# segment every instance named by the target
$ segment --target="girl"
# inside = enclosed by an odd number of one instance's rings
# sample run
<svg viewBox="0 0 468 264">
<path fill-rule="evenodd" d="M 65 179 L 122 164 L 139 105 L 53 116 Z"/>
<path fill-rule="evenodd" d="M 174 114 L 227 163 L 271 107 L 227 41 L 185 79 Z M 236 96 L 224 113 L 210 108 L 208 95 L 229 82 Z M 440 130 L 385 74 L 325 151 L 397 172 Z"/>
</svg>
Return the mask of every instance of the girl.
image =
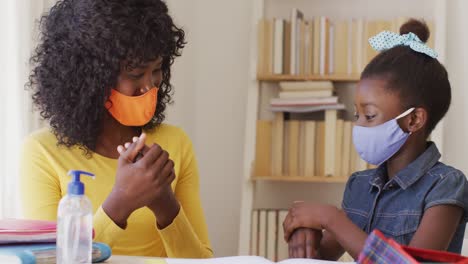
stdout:
<svg viewBox="0 0 468 264">
<path fill-rule="evenodd" d="M 94 212 L 93 223 L 95 231 L 95 240 L 109 244 L 115 254 L 199 258 L 212 256 L 207 230 L 199 195 L 199 176 L 196 160 L 190 139 L 181 129 L 163 124 L 166 106 L 171 100 L 170 68 L 175 58 L 179 56 L 185 44 L 184 31 L 175 25 L 164 2 L 160 0 L 60 0 L 41 20 L 41 41 L 32 59 L 34 66 L 30 79 L 34 102 L 41 112 L 42 117 L 49 121 L 51 127 L 34 133 L 25 140 L 21 168 L 21 188 L 24 216 L 33 219 L 56 220 L 58 202 L 66 194 L 67 184 L 70 180 L 66 172 L 71 169 L 82 169 L 96 174 L 96 180 L 84 179 L 86 194 L 92 202 Z M 127 142 L 132 142 L 135 137 L 136 144 L 117 147 Z"/>
<path fill-rule="evenodd" d="M 446 70 L 436 58 L 437 54 L 423 43 L 429 38 L 429 31 L 425 23 L 411 19 L 400 28 L 400 35 L 389 32 L 383 32 L 369 40 L 373 48 L 381 52 L 366 67 L 363 72 L 355 94 L 356 113 L 353 131 L 353 142 L 361 158 L 372 164 L 379 165 L 377 169 L 368 170 L 354 173 L 348 180 L 343 199 L 342 210 L 329 205 L 300 202 L 293 204 L 284 223 L 285 238 L 289 243 L 291 257 L 315 257 L 336 260 L 346 251 L 356 259 L 362 249 L 367 236 L 372 230 L 377 229 L 401 244 L 430 249 L 445 250 L 460 254 L 468 213 L 468 185 L 464 175 L 461 171 L 439 162 L 441 156 L 435 143 L 426 141 L 429 135 L 448 110 L 451 99 L 451 89 Z M 322 240 L 319 234 L 312 230 L 324 230 Z M 315 240 L 321 241 L 314 245 Z"/>
</svg>

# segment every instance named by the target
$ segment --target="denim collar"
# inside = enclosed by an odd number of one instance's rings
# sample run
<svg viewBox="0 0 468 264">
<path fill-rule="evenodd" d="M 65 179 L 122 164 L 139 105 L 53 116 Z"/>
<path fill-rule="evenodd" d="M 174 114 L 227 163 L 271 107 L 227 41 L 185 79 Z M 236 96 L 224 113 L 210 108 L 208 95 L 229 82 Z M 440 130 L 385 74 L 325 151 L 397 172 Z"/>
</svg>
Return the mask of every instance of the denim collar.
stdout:
<svg viewBox="0 0 468 264">
<path fill-rule="evenodd" d="M 407 189 L 409 187 L 417 181 L 431 169 L 439 160 L 441 156 L 440 152 L 436 146 L 433 142 L 428 142 L 426 150 L 415 160 L 406 167 L 397 173 L 392 180 L 398 184 L 403 190 Z M 370 178 L 369 183 L 374 186 L 382 188 L 386 182 L 387 176 L 387 172 L 386 163 L 385 163 L 378 167 L 374 175 Z"/>
</svg>

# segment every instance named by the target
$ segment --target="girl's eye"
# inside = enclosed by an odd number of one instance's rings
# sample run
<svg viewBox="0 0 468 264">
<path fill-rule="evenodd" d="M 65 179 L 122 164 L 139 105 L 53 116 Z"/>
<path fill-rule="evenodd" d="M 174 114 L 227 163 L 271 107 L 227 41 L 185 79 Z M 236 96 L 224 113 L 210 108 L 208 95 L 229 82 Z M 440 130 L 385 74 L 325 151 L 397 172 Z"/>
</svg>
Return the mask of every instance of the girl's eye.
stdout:
<svg viewBox="0 0 468 264">
<path fill-rule="evenodd" d="M 159 69 L 155 69 L 153 72 L 155 75 L 155 73 L 159 73 L 161 70 L 161 68 L 157 68 Z"/>
<path fill-rule="evenodd" d="M 365 115 L 367 121 L 371 121 L 374 117 L 375 118 L 376 115 Z"/>
<path fill-rule="evenodd" d="M 353 118 L 354 116 L 354 121 L 357 121 L 359 118 L 359 114 L 356 112 L 354 112 Z"/>
</svg>

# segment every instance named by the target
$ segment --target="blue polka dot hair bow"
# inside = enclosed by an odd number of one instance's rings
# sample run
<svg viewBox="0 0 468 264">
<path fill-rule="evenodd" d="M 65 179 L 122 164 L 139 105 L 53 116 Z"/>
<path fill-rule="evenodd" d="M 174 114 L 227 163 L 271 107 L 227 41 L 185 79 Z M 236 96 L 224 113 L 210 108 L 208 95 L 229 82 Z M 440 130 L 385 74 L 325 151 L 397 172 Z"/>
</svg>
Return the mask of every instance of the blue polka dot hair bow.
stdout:
<svg viewBox="0 0 468 264">
<path fill-rule="evenodd" d="M 413 50 L 417 52 L 425 54 L 433 58 L 437 58 L 437 53 L 426 45 L 425 43 L 421 41 L 417 35 L 411 32 L 407 34 L 400 35 L 389 31 L 383 31 L 378 34 L 370 38 L 369 42 L 373 49 L 377 51 L 382 51 L 387 50 L 400 45 L 409 46 Z"/>
</svg>

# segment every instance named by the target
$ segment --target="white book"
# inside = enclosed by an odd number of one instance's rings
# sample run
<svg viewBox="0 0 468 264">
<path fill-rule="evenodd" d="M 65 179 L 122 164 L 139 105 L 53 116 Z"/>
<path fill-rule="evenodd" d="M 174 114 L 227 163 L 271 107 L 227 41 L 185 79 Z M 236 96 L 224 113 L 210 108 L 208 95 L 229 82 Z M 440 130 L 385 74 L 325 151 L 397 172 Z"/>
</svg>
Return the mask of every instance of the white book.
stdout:
<svg viewBox="0 0 468 264">
<path fill-rule="evenodd" d="M 305 132 L 303 146 L 304 144 L 304 170 L 303 175 L 307 177 L 314 176 L 315 172 L 315 159 L 316 161 L 315 152 L 316 127 L 316 122 L 314 121 L 306 121 L 305 124 Z"/>
<path fill-rule="evenodd" d="M 305 75 L 308 75 L 312 73 L 312 55 L 311 53 L 312 49 L 311 44 L 312 46 L 312 33 L 313 21 L 308 21 L 305 28 L 305 37 L 304 35 L 305 41 L 305 48 L 304 52 L 305 62 L 305 67 L 304 72 L 305 70 Z"/>
<path fill-rule="evenodd" d="M 319 73 L 320 75 L 324 75 L 326 70 L 325 65 L 326 67 L 326 42 L 326 17 L 320 17 L 320 60 L 319 69 L 320 67 Z"/>
<path fill-rule="evenodd" d="M 329 90 L 320 90 L 316 91 L 280 91 L 279 94 L 279 98 L 285 99 L 290 98 L 299 98 L 316 97 L 320 98 L 321 97 L 330 97 L 333 95 L 333 91 Z"/>
<path fill-rule="evenodd" d="M 357 52 L 356 57 L 357 55 L 357 61 L 358 73 L 360 74 L 364 69 L 364 51 L 366 47 L 365 45 L 368 45 L 368 43 L 364 41 L 364 20 L 362 19 L 357 19 L 356 24 L 357 22 L 357 34 L 356 39 L 357 37 L 357 42 L 355 43 L 357 46 Z"/>
<path fill-rule="evenodd" d="M 274 31 L 273 35 L 274 40 L 273 47 L 273 73 L 276 74 L 282 74 L 283 72 L 283 60 L 284 56 L 283 52 L 284 46 L 284 41 L 283 43 L 284 36 L 285 24 L 285 20 L 281 19 L 275 19 L 274 22 Z"/>
<path fill-rule="evenodd" d="M 272 106 L 268 109 L 273 112 L 280 112 L 299 113 L 306 113 L 322 111 L 327 110 L 342 110 L 346 107 L 342 104 L 331 104 L 333 105 L 328 105 L 308 106 Z"/>
<path fill-rule="evenodd" d="M 328 52 L 329 50 L 329 62 L 328 67 L 329 65 L 328 73 L 330 74 L 334 73 L 334 40 L 334 29 L 335 31 L 334 25 L 331 24 L 329 28 L 329 47 Z"/>
<path fill-rule="evenodd" d="M 279 83 L 280 89 L 283 91 L 295 91 L 314 90 L 333 90 L 333 83 L 330 81 L 285 81 Z"/>
<path fill-rule="evenodd" d="M 277 227 L 278 215 L 276 210 L 269 210 L 267 213 L 267 257 L 269 260 L 276 261 L 277 259 L 277 240 L 278 232 Z"/>
<path fill-rule="evenodd" d="M 303 13 L 299 10 L 297 8 L 293 8 L 291 12 L 291 37 L 290 42 L 291 40 L 290 47 L 290 74 L 298 74 L 299 70 L 299 63 L 300 31 L 300 26 L 301 22 L 303 19 Z"/>
<path fill-rule="evenodd" d="M 252 212 L 251 227 L 251 231 L 250 250 L 250 254 L 253 255 L 258 255 L 258 234 L 259 230 L 258 229 L 259 221 L 259 217 L 258 210 L 253 210 Z"/>
<path fill-rule="evenodd" d="M 258 256 L 267 257 L 266 251 L 267 231 L 267 212 L 264 210 L 259 210 L 259 227 L 258 225 L 259 230 L 258 235 L 259 233 L 259 245 Z"/>
<path fill-rule="evenodd" d="M 353 42 L 353 38 L 352 33 L 353 35 L 353 28 L 352 30 L 353 25 L 352 23 L 352 19 L 348 20 L 348 46 L 347 44 L 348 49 L 347 68 L 347 72 L 350 76 L 351 75 L 353 70 L 352 67 L 353 67 L 352 64 Z"/>
<path fill-rule="evenodd" d="M 287 99 L 279 98 L 272 98 L 269 103 L 273 106 L 308 106 L 315 105 L 330 104 L 334 104 L 338 103 L 338 97 L 336 96 L 331 96 L 329 97 L 320 97 L 298 98 L 285 98 Z"/>
<path fill-rule="evenodd" d="M 280 210 L 278 216 L 278 236 L 277 240 L 278 248 L 278 259 L 279 261 L 287 259 L 289 257 L 288 250 L 288 245 L 284 239 L 284 234 L 283 223 L 286 218 L 288 211 L 284 210 Z"/>
</svg>

